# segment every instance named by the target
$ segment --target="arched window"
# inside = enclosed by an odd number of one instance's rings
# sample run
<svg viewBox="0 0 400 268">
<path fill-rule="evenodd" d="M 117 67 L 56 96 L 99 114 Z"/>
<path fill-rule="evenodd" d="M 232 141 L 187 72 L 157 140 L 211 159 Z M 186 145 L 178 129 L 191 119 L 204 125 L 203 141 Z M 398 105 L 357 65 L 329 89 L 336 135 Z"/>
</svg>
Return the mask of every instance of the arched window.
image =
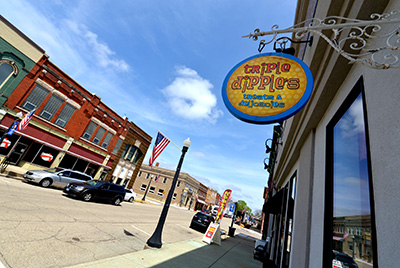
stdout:
<svg viewBox="0 0 400 268">
<path fill-rule="evenodd" d="M 17 75 L 18 71 L 17 67 L 14 62 L 7 60 L 0 60 L 0 87 L 5 83 L 12 74 Z"/>
</svg>

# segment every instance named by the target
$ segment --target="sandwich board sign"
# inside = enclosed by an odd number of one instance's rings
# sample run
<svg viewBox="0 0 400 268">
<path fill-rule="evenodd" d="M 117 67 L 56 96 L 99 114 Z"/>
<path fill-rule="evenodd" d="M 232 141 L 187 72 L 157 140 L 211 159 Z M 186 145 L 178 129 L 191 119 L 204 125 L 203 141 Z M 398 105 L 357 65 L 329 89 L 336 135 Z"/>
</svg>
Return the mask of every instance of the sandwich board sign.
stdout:
<svg viewBox="0 0 400 268">
<path fill-rule="evenodd" d="M 220 226 L 218 223 L 210 223 L 210 224 L 206 232 L 203 237 L 202 241 L 209 244 L 214 243 L 221 245 L 221 241 Z"/>
</svg>

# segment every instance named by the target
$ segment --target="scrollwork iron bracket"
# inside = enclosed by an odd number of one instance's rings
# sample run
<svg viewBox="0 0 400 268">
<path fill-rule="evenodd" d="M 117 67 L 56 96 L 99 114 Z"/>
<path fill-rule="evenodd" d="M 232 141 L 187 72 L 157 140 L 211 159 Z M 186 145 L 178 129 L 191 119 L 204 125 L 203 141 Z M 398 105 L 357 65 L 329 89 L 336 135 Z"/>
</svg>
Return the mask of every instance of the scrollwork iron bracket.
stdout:
<svg viewBox="0 0 400 268">
<path fill-rule="evenodd" d="M 323 19 L 314 18 L 307 20 L 285 29 L 280 30 L 278 25 L 271 26 L 271 31 L 261 31 L 257 29 L 252 33 L 243 37 L 251 38 L 256 41 L 261 36 L 272 36 L 269 41 L 261 40 L 264 45 L 276 41 L 279 34 L 289 33 L 293 33 L 295 39 L 303 39 L 307 33 L 319 35 L 322 38 L 337 52 L 344 57 L 349 60 L 349 63 L 359 62 L 370 67 L 379 69 L 400 68 L 400 11 L 396 10 L 389 13 L 379 14 L 374 13 L 370 15 L 371 20 L 364 20 L 352 19 L 336 16 L 330 16 Z M 370 41 L 373 39 L 376 40 L 373 47 Z M 385 25 L 391 25 L 388 27 L 382 27 Z"/>
</svg>

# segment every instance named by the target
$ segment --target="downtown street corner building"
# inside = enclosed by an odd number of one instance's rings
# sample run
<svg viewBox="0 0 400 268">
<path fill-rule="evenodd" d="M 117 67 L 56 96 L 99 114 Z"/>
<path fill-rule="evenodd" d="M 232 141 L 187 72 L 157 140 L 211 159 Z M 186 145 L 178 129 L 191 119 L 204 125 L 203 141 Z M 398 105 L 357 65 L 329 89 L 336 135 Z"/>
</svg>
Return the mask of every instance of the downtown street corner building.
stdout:
<svg viewBox="0 0 400 268">
<path fill-rule="evenodd" d="M 4 18 L 0 16 L 0 52 L 1 81 L 0 85 L 1 101 L 0 131 L 4 134 L 17 118 L 17 113 L 26 114 L 31 111 L 35 112 L 26 129 L 16 131 L 11 135 L 6 136 L 0 148 L 1 159 L 9 164 L 21 167 L 25 169 L 41 169 L 57 167 L 68 168 L 83 172 L 91 176 L 95 179 L 106 179 L 108 174 L 119 162 L 122 151 L 122 145 L 129 145 L 136 146 L 135 166 L 126 165 L 132 170 L 137 173 L 151 141 L 151 137 L 125 117 L 120 116 L 101 101 L 100 97 L 85 89 L 50 61 L 45 52 Z"/>
<path fill-rule="evenodd" d="M 313 36 L 313 44 L 292 44 L 296 49 L 296 56 L 309 66 L 314 78 L 314 88 L 310 100 L 299 113 L 275 126 L 271 153 L 267 168 L 269 172 L 269 192 L 263 211 L 265 215 L 263 237 L 266 242 L 266 260 L 272 261 L 277 267 L 325 268 L 330 267 L 354 267 L 339 261 L 343 257 L 352 260 L 360 267 L 399 267 L 397 250 L 400 238 L 397 226 L 400 218 L 399 198 L 397 192 L 400 187 L 400 182 L 398 178 L 400 158 L 398 142 L 400 138 L 400 107 L 398 103 L 400 96 L 400 69 L 389 65 L 382 68 L 375 68 L 360 62 L 350 62 L 317 35 L 310 33 L 307 37 Z M 400 1 L 372 1 L 368 0 L 352 1 L 304 1 L 300 0 L 297 5 L 295 24 L 313 18 L 323 18 L 334 16 L 363 20 L 371 20 L 371 14 L 397 14 L 400 9 Z M 400 22 L 381 25 L 382 31 L 376 34 L 370 29 L 367 33 L 379 38 L 367 38 L 371 47 L 383 45 L 388 38 L 378 36 L 400 26 Z M 339 33 L 339 38 L 350 33 L 349 29 Z M 398 45 L 398 33 L 393 38 Z M 379 55 L 371 61 L 385 58 Z"/>
<path fill-rule="evenodd" d="M 139 173 L 138 173 L 133 185 L 133 190 L 140 195 L 148 197 L 159 202 L 164 203 L 171 187 L 175 172 L 175 171 L 160 167 L 158 162 L 153 167 L 142 163 Z M 206 199 L 207 187 L 188 174 L 183 172 L 180 172 L 177 183 L 172 197 L 171 204 L 190 210 L 201 210 L 207 207 Z"/>
</svg>

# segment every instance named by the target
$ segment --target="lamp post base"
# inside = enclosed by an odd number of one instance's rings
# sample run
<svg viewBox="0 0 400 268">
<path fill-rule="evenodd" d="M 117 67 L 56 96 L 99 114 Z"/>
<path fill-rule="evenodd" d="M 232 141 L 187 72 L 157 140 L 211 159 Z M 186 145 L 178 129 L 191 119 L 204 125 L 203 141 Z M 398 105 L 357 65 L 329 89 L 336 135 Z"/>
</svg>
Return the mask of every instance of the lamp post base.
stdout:
<svg viewBox="0 0 400 268">
<path fill-rule="evenodd" d="M 155 248 L 160 248 L 162 247 L 161 234 L 162 231 L 158 228 L 150 238 L 146 241 L 147 246 Z"/>
</svg>

